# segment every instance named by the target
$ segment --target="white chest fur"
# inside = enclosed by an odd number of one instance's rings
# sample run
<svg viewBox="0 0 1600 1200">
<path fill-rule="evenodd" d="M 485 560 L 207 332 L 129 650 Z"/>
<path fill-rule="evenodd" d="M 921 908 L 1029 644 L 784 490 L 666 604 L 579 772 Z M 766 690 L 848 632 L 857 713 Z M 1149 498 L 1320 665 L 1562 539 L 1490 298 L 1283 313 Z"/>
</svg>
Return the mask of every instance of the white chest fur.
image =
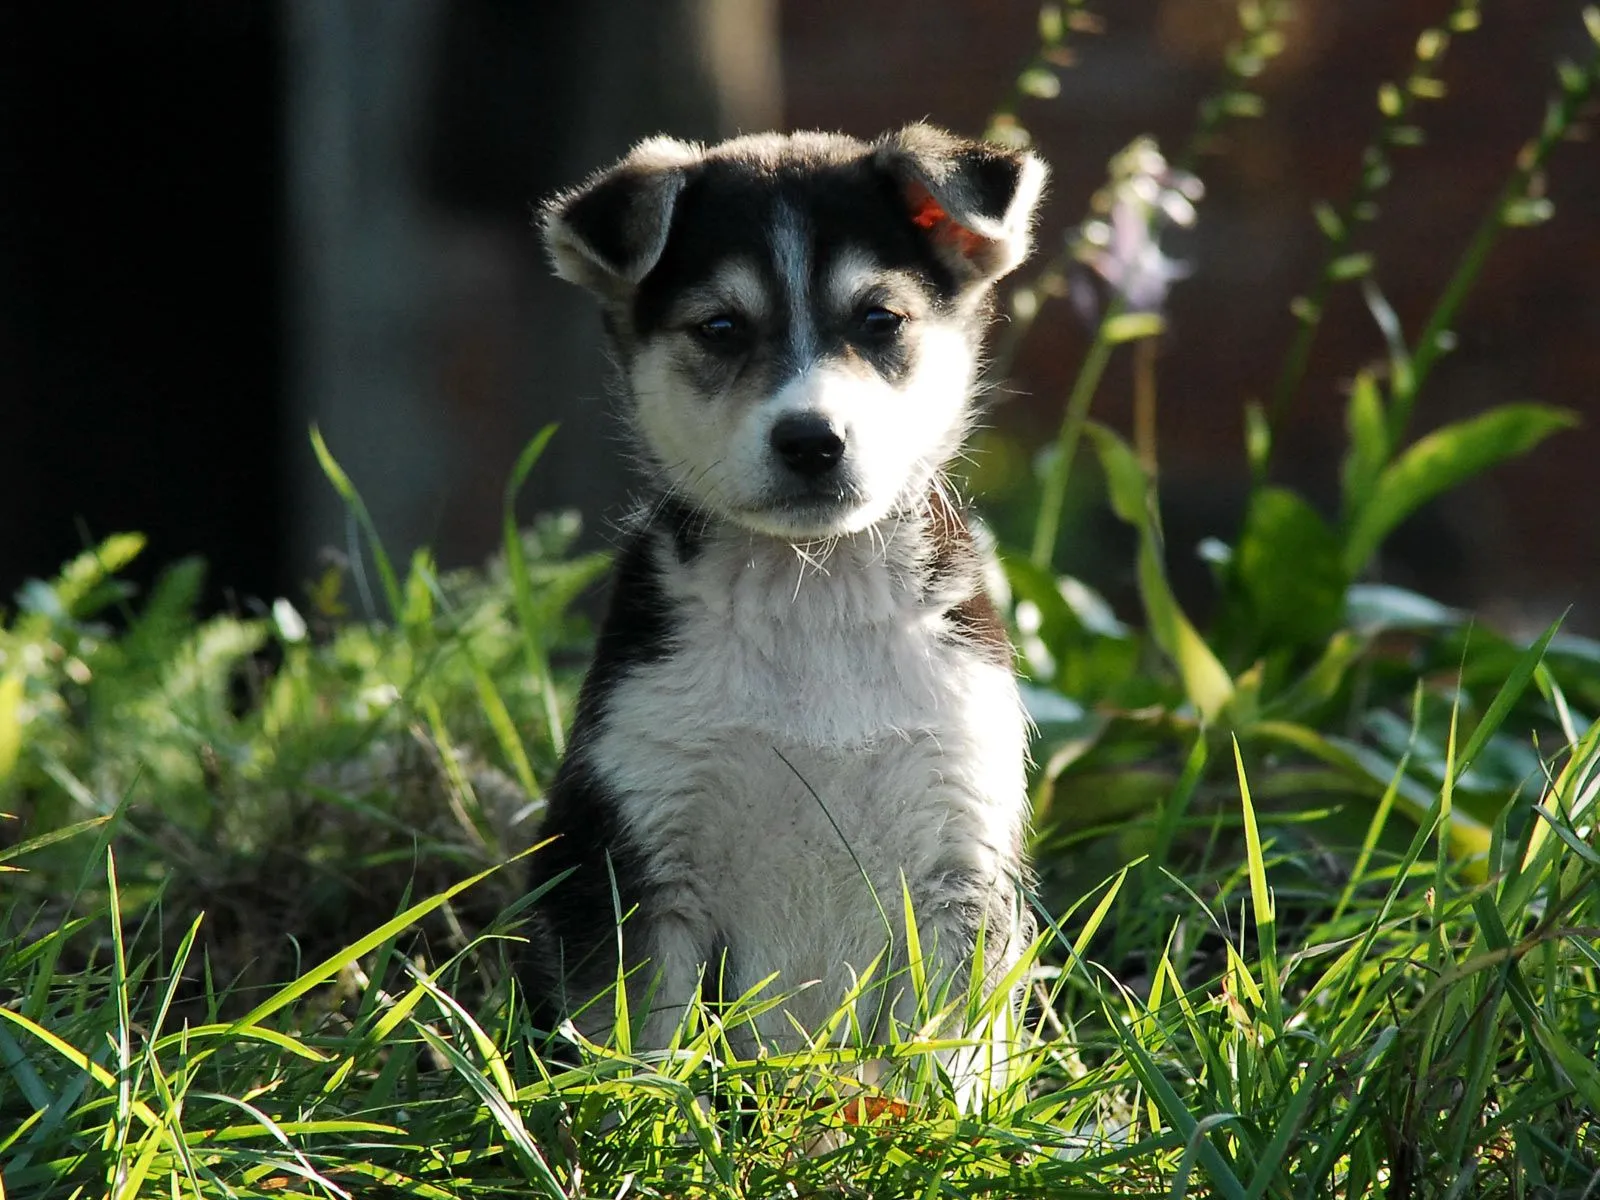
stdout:
<svg viewBox="0 0 1600 1200">
<path fill-rule="evenodd" d="M 776 971 L 783 990 L 822 981 L 788 1006 L 808 1026 L 832 1012 L 850 979 L 898 935 L 904 885 L 924 907 L 940 908 L 940 880 L 995 880 L 1014 870 L 1025 816 L 1025 723 L 1011 671 L 953 638 L 940 608 L 919 594 L 915 564 L 874 538 L 845 539 L 814 565 L 777 542 L 740 538 L 709 543 L 693 563 L 669 570 L 663 582 L 675 627 L 672 651 L 617 682 L 593 747 L 631 838 L 652 853 L 654 882 L 668 899 L 656 918 L 681 925 L 683 954 L 712 941 L 728 947 L 739 990 Z M 653 958 L 671 954 L 671 932 L 658 936 Z"/>
</svg>

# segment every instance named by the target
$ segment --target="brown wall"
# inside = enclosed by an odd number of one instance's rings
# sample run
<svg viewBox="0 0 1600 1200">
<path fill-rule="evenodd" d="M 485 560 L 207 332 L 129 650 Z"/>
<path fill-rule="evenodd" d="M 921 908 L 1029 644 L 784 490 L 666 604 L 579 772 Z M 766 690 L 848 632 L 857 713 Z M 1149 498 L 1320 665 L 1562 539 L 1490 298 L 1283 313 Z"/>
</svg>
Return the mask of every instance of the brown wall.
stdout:
<svg viewBox="0 0 1600 1200">
<path fill-rule="evenodd" d="M 1232 533 L 1242 476 L 1242 401 L 1268 393 L 1293 327 L 1287 302 L 1310 284 L 1322 250 L 1310 213 L 1315 200 L 1345 196 L 1377 121 L 1376 88 L 1408 70 L 1418 31 L 1448 14 L 1441 0 L 1298 0 L 1286 50 L 1260 81 L 1266 116 L 1229 125 L 1221 147 L 1198 166 L 1208 188 L 1197 231 L 1183 244 L 1197 274 L 1174 290 L 1161 362 L 1161 452 L 1171 541 Z M 1505 618 L 1535 620 L 1575 603 L 1580 626 L 1600 627 L 1600 528 L 1589 496 L 1600 369 L 1600 156 L 1592 143 L 1561 146 L 1548 177 L 1557 217 L 1544 227 L 1507 233 L 1458 322 L 1459 348 L 1439 365 L 1418 406 L 1417 431 L 1508 401 L 1537 399 L 1578 409 L 1588 424 L 1436 505 L 1396 538 L 1387 573 L 1451 599 L 1500 609 Z M 1378 280 L 1413 335 L 1523 144 L 1539 125 L 1557 57 L 1591 54 L 1574 3 L 1525 0 L 1492 6 L 1481 30 L 1454 39 L 1442 74 L 1451 94 L 1418 110 L 1428 144 L 1395 151 L 1396 175 L 1365 245 L 1378 253 Z M 1032 46 L 1036 6 L 956 0 L 788 0 L 781 23 L 788 121 L 866 134 L 922 116 L 976 133 Z M 1059 98 L 1028 103 L 1022 114 L 1055 171 L 1042 245 L 1053 249 L 1064 229 L 1080 219 L 1112 153 L 1144 131 L 1175 155 L 1191 132 L 1196 104 L 1217 79 L 1220 46 L 1233 34 L 1232 0 L 1121 0 L 1091 6 L 1104 15 L 1104 34 L 1076 39 L 1077 65 L 1062 73 Z M 1382 356 L 1382 345 L 1357 291 L 1346 287 L 1330 307 L 1297 409 L 1280 445 L 1283 473 L 1332 510 L 1343 437 L 1343 393 L 1354 370 Z M 1085 333 L 1064 304 L 1042 317 L 1019 366 L 1020 397 L 999 409 L 997 424 L 1036 440 L 1048 434 L 1084 348 Z M 1127 429 L 1130 381 L 1125 366 L 1112 369 L 1097 401 L 1099 417 Z"/>
</svg>

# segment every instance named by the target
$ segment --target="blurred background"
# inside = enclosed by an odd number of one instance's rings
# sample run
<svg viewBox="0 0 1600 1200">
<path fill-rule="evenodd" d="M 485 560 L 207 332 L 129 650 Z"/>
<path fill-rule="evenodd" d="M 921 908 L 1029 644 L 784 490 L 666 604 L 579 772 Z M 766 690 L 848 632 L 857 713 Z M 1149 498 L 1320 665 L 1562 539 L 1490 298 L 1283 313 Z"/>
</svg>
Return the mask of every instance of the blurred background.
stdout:
<svg viewBox="0 0 1600 1200">
<path fill-rule="evenodd" d="M 151 536 L 142 571 L 193 553 L 211 563 L 210 604 L 245 608 L 280 594 L 299 600 L 326 547 L 348 546 L 347 518 L 308 448 L 313 421 L 363 493 L 393 554 L 430 543 L 446 566 L 477 563 L 496 547 L 502 488 L 520 446 L 548 420 L 563 426 L 523 497 L 524 509 L 579 507 L 592 542 L 604 542 L 632 487 L 612 421 L 598 316 L 586 297 L 549 277 L 531 221 L 535 203 L 659 131 L 704 140 L 772 126 L 836 128 L 864 136 L 918 118 L 977 135 L 1037 43 L 1033 0 L 615 0 L 585 5 L 494 0 L 111 0 L 0 7 L 0 607 L 27 576 L 46 575 L 95 537 L 128 528 Z M 1159 360 L 1162 487 L 1174 578 L 1189 603 L 1204 608 L 1206 576 L 1193 548 L 1205 536 L 1232 538 L 1244 495 L 1243 402 L 1269 393 L 1294 327 L 1288 301 L 1311 285 L 1322 254 L 1311 206 L 1349 193 L 1377 119 L 1377 86 L 1408 71 L 1418 30 L 1447 16 L 1448 0 L 1297 0 L 1283 53 L 1259 82 L 1265 116 L 1230 123 L 1196 168 L 1208 188 L 1197 228 L 1178 249 L 1196 271 L 1173 292 Z M 1382 287 L 1414 333 L 1542 114 L 1556 59 L 1586 46 L 1575 0 L 1489 4 L 1484 30 L 1455 39 L 1442 75 L 1451 96 L 1420 111 L 1429 144 L 1401 152 L 1371 243 Z M 1437 369 L 1417 413 L 1419 431 L 1509 400 L 1539 399 L 1600 415 L 1600 153 L 1580 143 L 1559 149 L 1548 182 L 1556 219 L 1504 237 L 1458 323 L 1459 346 Z M 1600 523 L 1593 514 L 1594 434 L 1585 427 L 1431 506 L 1392 541 L 1384 575 L 1519 629 L 1576 606 L 1570 629 L 1600 629 Z M 1026 101 L 1019 114 L 1055 170 L 1041 241 L 1052 252 L 1083 215 L 1111 154 L 1145 131 L 1176 154 L 1235 34 L 1235 0 L 1102 0 L 1100 33 L 1077 38 L 1056 99 Z M 1054 300 L 1041 317 L 992 416 L 981 479 L 999 507 L 1027 502 L 1030 453 L 1051 434 L 1088 337 L 1069 304 Z M 1278 474 L 1331 510 L 1342 448 L 1344 393 L 1355 370 L 1382 357 L 1382 342 L 1356 288 L 1342 288 L 1331 305 L 1279 455 Z M 1127 565 L 1092 504 L 1081 503 L 1064 563 L 1123 598 Z M 1131 386 L 1125 354 L 1112 363 L 1095 415 L 1126 430 Z"/>
</svg>

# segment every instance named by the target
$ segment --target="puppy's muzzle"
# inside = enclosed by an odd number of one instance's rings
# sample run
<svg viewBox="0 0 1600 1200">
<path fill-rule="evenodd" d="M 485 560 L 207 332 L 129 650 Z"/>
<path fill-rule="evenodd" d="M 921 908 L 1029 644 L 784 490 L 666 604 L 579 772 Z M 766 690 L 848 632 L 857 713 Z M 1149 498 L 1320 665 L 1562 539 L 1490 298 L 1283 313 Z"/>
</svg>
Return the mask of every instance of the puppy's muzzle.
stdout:
<svg viewBox="0 0 1600 1200">
<path fill-rule="evenodd" d="M 779 418 L 770 432 L 770 443 L 775 454 L 790 471 L 807 481 L 819 481 L 835 471 L 845 452 L 845 439 L 826 417 L 815 413 L 793 413 Z"/>
</svg>

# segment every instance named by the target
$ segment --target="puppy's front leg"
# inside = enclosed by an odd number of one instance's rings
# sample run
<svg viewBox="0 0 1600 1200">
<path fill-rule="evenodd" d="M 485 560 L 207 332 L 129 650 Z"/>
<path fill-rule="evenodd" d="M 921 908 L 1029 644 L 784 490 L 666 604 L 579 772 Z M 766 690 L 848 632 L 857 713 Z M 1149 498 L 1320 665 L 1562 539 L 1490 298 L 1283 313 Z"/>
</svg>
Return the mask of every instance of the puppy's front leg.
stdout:
<svg viewBox="0 0 1600 1200">
<path fill-rule="evenodd" d="M 648 959 L 639 975 L 642 981 L 639 998 L 650 1006 L 634 1041 L 643 1050 L 661 1050 L 668 1046 L 695 998 L 701 994 L 703 972 L 717 968 L 711 965 L 713 942 L 707 922 L 681 912 L 670 912 L 656 917 L 651 923 L 646 940 Z"/>
<path fill-rule="evenodd" d="M 939 1055 L 963 1111 L 973 1111 L 980 1097 L 1005 1086 L 1007 1061 L 1014 1048 L 1022 998 L 1020 986 L 1002 997 L 993 993 L 1024 952 L 1032 935 L 1032 920 L 1019 889 L 1006 877 L 986 879 L 965 871 L 929 877 L 911 888 L 925 983 L 921 1000 L 909 984 L 896 996 L 895 1017 L 903 1029 L 919 1030 L 943 1012 L 945 1018 L 927 1031 L 935 1037 L 968 1037 L 972 1045 Z M 977 1020 L 969 1020 L 974 999 L 981 1001 Z"/>
</svg>

